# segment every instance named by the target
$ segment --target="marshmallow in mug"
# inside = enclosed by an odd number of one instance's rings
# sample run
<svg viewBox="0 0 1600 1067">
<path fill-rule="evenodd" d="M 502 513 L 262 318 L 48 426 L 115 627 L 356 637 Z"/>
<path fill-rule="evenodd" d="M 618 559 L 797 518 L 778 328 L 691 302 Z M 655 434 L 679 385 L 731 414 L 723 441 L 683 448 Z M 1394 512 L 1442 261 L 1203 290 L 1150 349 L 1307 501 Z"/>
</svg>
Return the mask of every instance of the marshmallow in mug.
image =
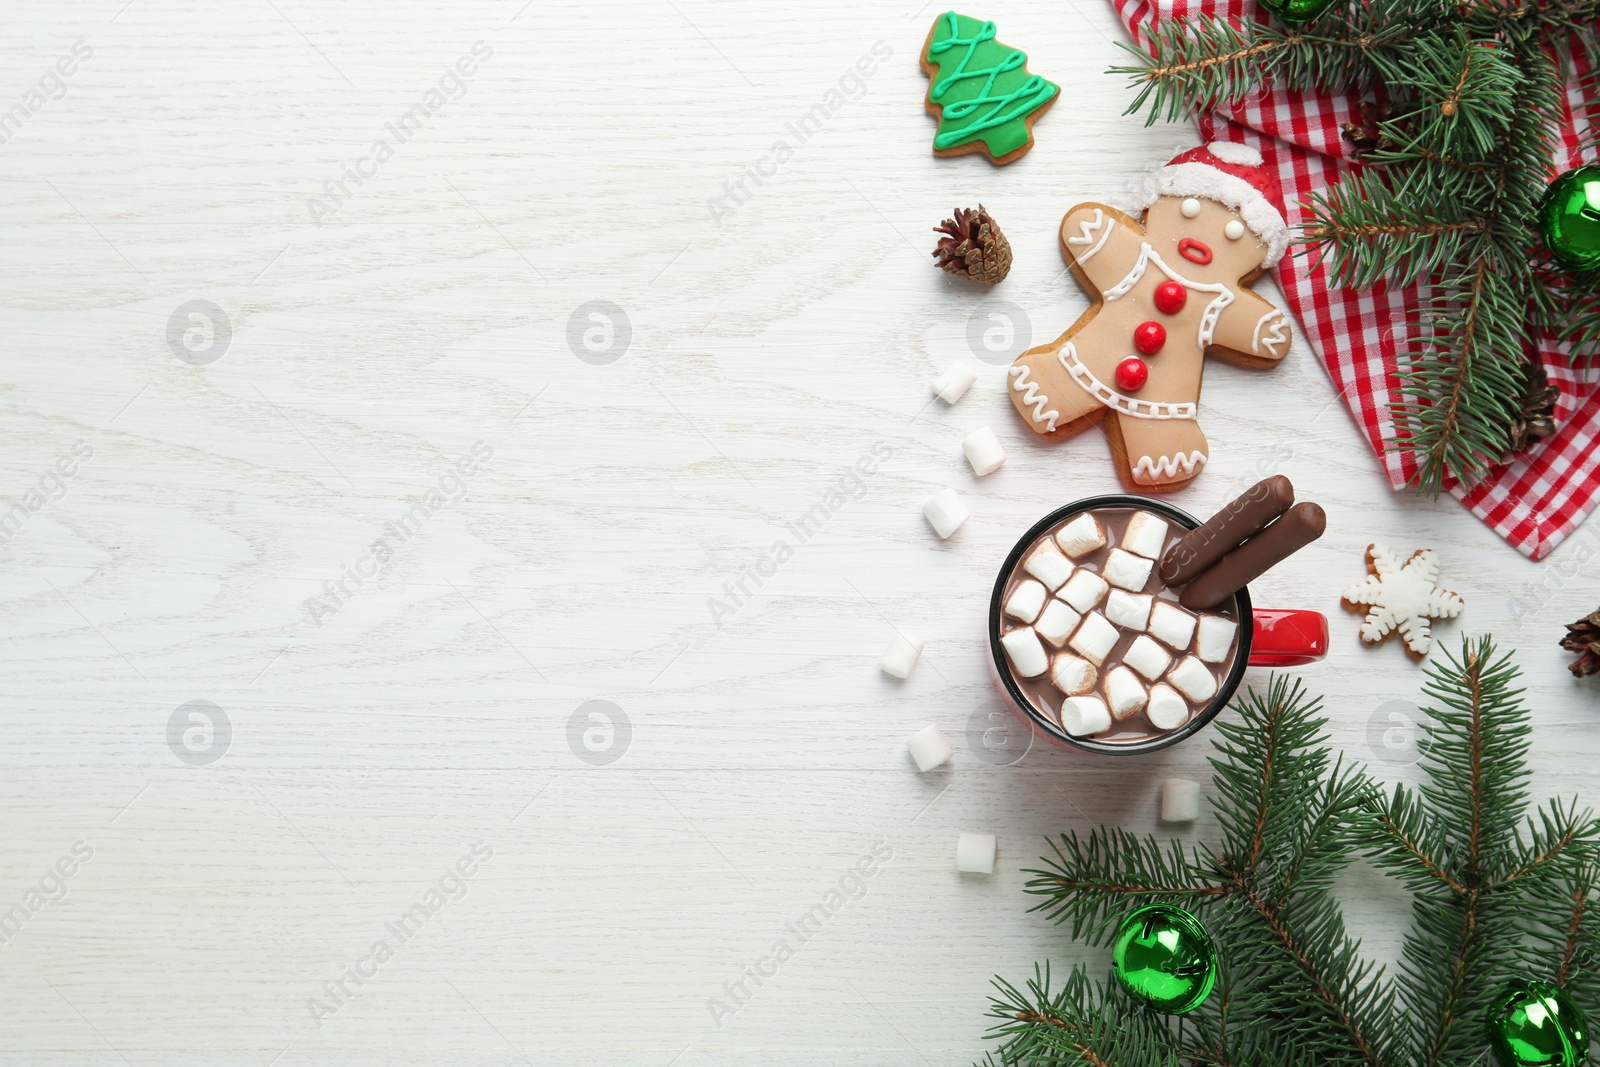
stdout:
<svg viewBox="0 0 1600 1067">
<path fill-rule="evenodd" d="M 1041 535 L 1019 555 L 1022 562 L 1008 578 L 1002 594 L 1001 646 L 1021 689 L 1041 712 L 1058 722 L 1069 735 L 1105 741 L 1142 741 L 1180 728 L 1205 709 L 1219 691 L 1237 653 L 1238 620 L 1233 605 L 1192 613 L 1178 603 L 1179 592 L 1161 579 L 1155 564 L 1186 532 L 1156 513 L 1134 507 L 1110 507 L 1081 512 Z"/>
</svg>

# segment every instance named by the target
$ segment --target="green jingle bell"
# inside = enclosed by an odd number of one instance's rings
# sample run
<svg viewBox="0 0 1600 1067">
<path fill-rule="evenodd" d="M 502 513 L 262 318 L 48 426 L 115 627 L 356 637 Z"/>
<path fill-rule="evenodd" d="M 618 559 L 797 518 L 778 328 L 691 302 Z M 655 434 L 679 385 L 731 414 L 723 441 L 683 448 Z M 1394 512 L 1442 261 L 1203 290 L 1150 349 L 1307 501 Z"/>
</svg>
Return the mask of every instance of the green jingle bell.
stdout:
<svg viewBox="0 0 1600 1067">
<path fill-rule="evenodd" d="M 1261 6 L 1286 23 L 1296 24 L 1309 22 L 1315 20 L 1334 4 L 1335 0 L 1261 0 Z"/>
<path fill-rule="evenodd" d="M 1560 175 L 1548 188 L 1538 204 L 1536 215 L 1541 237 L 1557 259 L 1570 268 L 1584 270 L 1600 268 L 1600 165 L 1585 165 Z"/>
<path fill-rule="evenodd" d="M 1516 979 L 1491 1008 L 1487 1019 L 1489 1041 L 1497 1063 L 1503 1067 L 1580 1067 L 1587 1062 L 1589 1042 L 1585 1020 L 1577 1007 L 1562 989 L 1549 982 L 1530 979 Z"/>
<path fill-rule="evenodd" d="M 1215 946 L 1198 919 L 1188 912 L 1173 905 L 1157 904 L 1140 907 L 1121 921 L 1112 946 L 1113 972 L 1119 984 L 1133 997 L 1166 1014 L 1181 1014 L 1199 1007 L 1211 993 L 1219 971 Z"/>
</svg>

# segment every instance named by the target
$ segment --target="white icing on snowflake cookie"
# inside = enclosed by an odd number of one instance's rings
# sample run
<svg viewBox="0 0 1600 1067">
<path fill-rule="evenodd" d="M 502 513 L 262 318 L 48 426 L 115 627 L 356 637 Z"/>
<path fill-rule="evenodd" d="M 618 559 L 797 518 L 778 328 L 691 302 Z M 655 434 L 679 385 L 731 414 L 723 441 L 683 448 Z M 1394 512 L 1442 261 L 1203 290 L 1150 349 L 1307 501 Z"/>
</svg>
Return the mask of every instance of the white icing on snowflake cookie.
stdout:
<svg viewBox="0 0 1600 1067">
<path fill-rule="evenodd" d="M 1343 592 L 1343 603 L 1348 610 L 1367 610 L 1359 634 L 1365 644 L 1379 644 L 1395 633 L 1400 635 L 1409 654 L 1419 660 L 1431 650 L 1432 642 L 1430 620 L 1457 617 L 1465 605 L 1459 594 L 1438 587 L 1439 561 L 1432 549 L 1418 550 L 1403 562 L 1386 546 L 1372 543 L 1367 550 L 1368 578 Z"/>
</svg>

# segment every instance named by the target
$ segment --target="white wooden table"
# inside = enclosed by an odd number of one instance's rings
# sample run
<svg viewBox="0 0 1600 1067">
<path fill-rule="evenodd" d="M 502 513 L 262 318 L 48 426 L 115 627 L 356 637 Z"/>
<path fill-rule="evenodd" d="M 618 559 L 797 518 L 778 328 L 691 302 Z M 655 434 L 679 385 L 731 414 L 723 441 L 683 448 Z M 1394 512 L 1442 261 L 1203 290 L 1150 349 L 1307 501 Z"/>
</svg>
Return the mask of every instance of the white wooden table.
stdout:
<svg viewBox="0 0 1600 1067">
<path fill-rule="evenodd" d="M 1055 251 L 1055 223 L 1074 201 L 1121 194 L 1193 135 L 1128 117 L 1108 5 L 995 0 L 978 10 L 1064 90 L 1017 165 L 933 158 L 916 55 L 936 8 L 743 0 L 438 4 L 19 0 L 7 5 L 0 115 L 4 275 L 0 503 L 34 502 L 1 545 L 0 916 L 22 907 L 0 946 L 0 1062 L 22 1065 L 949 1064 L 980 1056 L 989 977 L 1094 956 L 1028 911 L 1023 875 L 1050 834 L 1108 822 L 1153 831 L 1156 779 L 1206 774 L 1207 740 L 1119 764 L 1003 747 L 983 659 L 982 618 L 995 569 L 1017 533 L 1056 503 L 1116 486 L 1097 434 L 1054 449 L 1031 442 L 1004 397 L 1000 354 L 969 346 L 969 319 L 998 344 L 1053 338 L 1085 305 Z M 1254 587 L 1258 603 L 1321 608 L 1333 618 L 1333 655 L 1306 675 L 1330 698 L 1336 742 L 1392 778 L 1409 770 L 1381 739 L 1423 678 L 1396 646 L 1364 650 L 1335 601 L 1371 538 L 1440 549 L 1467 613 L 1443 633 L 1490 631 L 1523 650 L 1541 792 L 1594 791 L 1595 689 L 1566 674 L 1560 625 L 1596 606 L 1593 531 L 1532 565 L 1457 506 L 1392 494 L 1309 350 L 1269 375 L 1213 365 L 1203 402 L 1212 466 L 1176 503 L 1204 514 L 1265 472 L 1284 471 L 1331 515 L 1326 539 Z M 955 206 L 983 202 L 1015 243 L 1013 275 L 991 294 L 949 282 L 930 266 L 931 228 Z M 713 619 L 709 601 L 766 557 L 789 524 L 841 486 L 853 495 L 738 608 Z M 1374 876 L 1355 876 L 1351 921 L 1378 954 L 1394 953 L 1405 901 Z M 953 843 L 961 829 L 997 832 L 1002 869 L 990 879 L 956 874 Z M 947 544 L 928 532 L 919 505 L 947 484 L 967 497 L 974 518 Z M 982 380 L 959 406 L 930 405 L 929 378 L 948 359 L 981 357 Z M 902 742 L 922 722 L 938 723 L 958 747 L 948 768 L 918 776 Z M 995 428 L 1011 455 L 1002 472 L 974 481 L 958 441 L 981 424 Z M 903 685 L 876 667 L 895 626 L 928 641 L 921 665 Z M 846 98 L 781 162 L 773 146 L 833 88 Z M 787 928 L 843 881 L 851 895 L 803 942 Z M 875 446 L 893 455 L 856 487 L 847 475 Z M 858 882 L 847 872 L 876 845 L 889 858 Z"/>
</svg>

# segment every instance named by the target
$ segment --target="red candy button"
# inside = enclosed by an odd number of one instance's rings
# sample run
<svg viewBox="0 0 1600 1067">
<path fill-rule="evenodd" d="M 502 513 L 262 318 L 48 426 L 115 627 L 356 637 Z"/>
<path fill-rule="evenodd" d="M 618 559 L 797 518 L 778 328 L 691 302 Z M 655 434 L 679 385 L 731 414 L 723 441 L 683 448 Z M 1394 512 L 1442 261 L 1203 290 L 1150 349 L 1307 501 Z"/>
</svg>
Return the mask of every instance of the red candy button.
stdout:
<svg viewBox="0 0 1600 1067">
<path fill-rule="evenodd" d="M 1166 340 L 1166 328 L 1156 321 L 1147 321 L 1140 324 L 1134 331 L 1134 339 L 1135 347 L 1142 353 L 1146 355 L 1152 355 L 1159 351 L 1164 345 Z"/>
<path fill-rule="evenodd" d="M 1165 314 L 1176 314 L 1185 306 L 1187 294 L 1185 288 L 1177 282 L 1169 280 L 1160 284 L 1154 291 L 1154 303 L 1158 310 Z"/>
<path fill-rule="evenodd" d="M 1115 373 L 1115 378 L 1118 388 L 1126 392 L 1132 392 L 1141 388 L 1148 381 L 1148 369 L 1144 361 L 1136 357 L 1129 357 L 1118 364 Z"/>
</svg>

